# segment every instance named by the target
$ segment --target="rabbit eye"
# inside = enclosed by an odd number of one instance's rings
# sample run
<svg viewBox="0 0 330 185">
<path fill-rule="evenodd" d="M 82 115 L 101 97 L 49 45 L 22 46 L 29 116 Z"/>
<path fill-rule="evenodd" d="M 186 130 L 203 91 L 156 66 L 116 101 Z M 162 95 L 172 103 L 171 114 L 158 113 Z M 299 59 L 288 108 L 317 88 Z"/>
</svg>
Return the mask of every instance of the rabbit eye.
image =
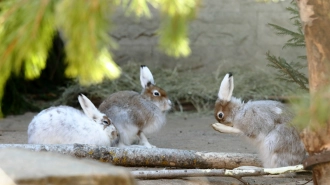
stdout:
<svg viewBox="0 0 330 185">
<path fill-rule="evenodd" d="M 223 112 L 219 112 L 218 114 L 218 118 L 223 119 L 224 115 L 224 113 Z"/>
<path fill-rule="evenodd" d="M 110 125 L 110 121 L 108 120 L 104 120 L 103 119 L 102 124 L 107 126 Z"/>
<path fill-rule="evenodd" d="M 104 125 L 109 125 L 109 122 L 105 120 L 103 122 Z"/>
<path fill-rule="evenodd" d="M 153 94 L 155 96 L 160 96 L 160 93 L 158 91 L 154 91 Z"/>
</svg>

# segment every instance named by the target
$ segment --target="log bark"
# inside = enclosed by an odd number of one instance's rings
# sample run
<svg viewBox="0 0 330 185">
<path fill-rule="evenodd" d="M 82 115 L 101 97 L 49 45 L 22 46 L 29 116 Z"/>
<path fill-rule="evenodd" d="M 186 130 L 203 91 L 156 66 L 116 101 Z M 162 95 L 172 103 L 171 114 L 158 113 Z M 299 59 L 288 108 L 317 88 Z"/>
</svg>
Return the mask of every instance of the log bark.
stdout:
<svg viewBox="0 0 330 185">
<path fill-rule="evenodd" d="M 262 165 L 256 154 L 225 153 L 207 152 L 201 152 L 189 150 L 166 149 L 160 148 L 154 148 L 150 149 L 137 147 L 120 148 L 114 147 L 110 147 L 96 146 L 76 144 L 72 145 L 45 145 L 23 144 L 1 144 L 0 148 L 21 148 L 36 151 L 54 152 L 74 156 L 80 158 L 89 158 L 121 166 L 144 167 L 171 167 L 188 169 L 186 168 L 200 168 L 204 169 L 208 168 L 215 169 L 232 169 L 241 166 L 262 166 Z"/>
<path fill-rule="evenodd" d="M 175 169 L 165 170 L 167 169 L 159 170 L 140 170 L 130 171 L 134 178 L 141 179 L 158 179 L 171 178 L 194 177 L 209 177 L 213 176 L 222 177 L 233 177 L 237 178 L 251 176 L 274 175 L 290 173 L 297 172 L 305 172 L 303 165 L 295 165 L 297 166 L 292 166 L 277 168 L 266 168 L 254 167 L 236 168 L 232 170 L 224 169 Z"/>
<path fill-rule="evenodd" d="M 329 87 L 330 83 L 330 36 L 329 32 L 330 28 L 330 0 L 297 0 L 297 4 L 299 8 L 300 17 L 304 25 L 304 30 L 307 54 L 309 77 L 309 85 L 311 97 L 315 95 L 325 87 Z M 308 152 L 311 156 L 320 154 L 330 149 L 330 116 L 326 123 L 321 123 L 315 120 L 311 119 L 309 125 L 302 134 L 302 139 Z M 329 161 L 324 163 L 318 164 L 313 167 L 313 178 L 314 184 L 330 184 L 330 165 Z M 315 106 L 311 101 L 311 107 Z M 324 96 L 325 100 L 329 98 Z"/>
</svg>

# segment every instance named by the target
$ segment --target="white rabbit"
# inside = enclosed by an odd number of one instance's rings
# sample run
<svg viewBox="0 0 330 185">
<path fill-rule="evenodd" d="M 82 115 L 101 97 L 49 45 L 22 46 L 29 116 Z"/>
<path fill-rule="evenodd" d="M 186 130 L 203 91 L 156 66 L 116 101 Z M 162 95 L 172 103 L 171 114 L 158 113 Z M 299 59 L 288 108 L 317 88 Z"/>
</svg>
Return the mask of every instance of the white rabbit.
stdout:
<svg viewBox="0 0 330 185">
<path fill-rule="evenodd" d="M 101 113 L 87 97 L 82 94 L 78 96 L 78 100 L 84 112 L 69 106 L 63 106 L 51 107 L 42 111 L 34 117 L 28 127 L 28 143 L 33 144 L 73 144 L 75 143 L 84 144 L 115 146 L 118 141 L 116 129 L 112 122 L 105 114 Z"/>
<path fill-rule="evenodd" d="M 217 100 L 215 104 L 214 114 L 216 119 L 219 123 L 213 124 L 213 128 L 221 132 L 234 133 L 240 133 L 246 136 L 258 149 L 264 167 L 280 167 L 301 164 L 306 155 L 306 151 L 297 131 L 289 123 L 293 117 L 293 115 L 285 105 L 279 102 L 267 100 L 261 101 L 250 101 L 246 103 L 243 102 L 239 99 L 231 96 L 234 88 L 234 80 L 232 74 L 228 72 L 225 76 L 220 86 Z"/>
<path fill-rule="evenodd" d="M 139 144 L 149 148 L 156 147 L 149 143 L 144 133 L 150 133 L 158 131 L 166 122 L 166 113 L 171 107 L 171 101 L 169 100 L 165 91 L 159 87 L 155 85 L 153 77 L 148 67 L 141 65 L 140 72 L 140 79 L 143 89 L 141 94 L 133 91 L 121 91 L 111 94 L 107 99 L 103 101 L 98 109 L 112 119 L 113 123 L 116 127 L 119 134 L 119 147 L 123 147 L 132 145 L 134 141 L 139 140 Z"/>
</svg>

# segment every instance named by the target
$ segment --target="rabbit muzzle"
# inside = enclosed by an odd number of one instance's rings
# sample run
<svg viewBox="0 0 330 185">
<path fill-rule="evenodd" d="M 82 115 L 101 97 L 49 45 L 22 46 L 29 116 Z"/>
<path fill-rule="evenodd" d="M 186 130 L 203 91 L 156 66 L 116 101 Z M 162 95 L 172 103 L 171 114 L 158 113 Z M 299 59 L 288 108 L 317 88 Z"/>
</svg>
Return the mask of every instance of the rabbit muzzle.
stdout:
<svg viewBox="0 0 330 185">
<path fill-rule="evenodd" d="M 117 131 L 112 131 L 111 134 L 112 138 L 117 138 L 118 136 L 118 135 Z"/>
<path fill-rule="evenodd" d="M 170 100 L 169 99 L 165 99 L 167 100 L 164 100 L 160 102 L 154 102 L 155 105 L 163 112 L 165 112 L 171 109 L 172 104 Z"/>
<path fill-rule="evenodd" d="M 167 103 L 166 101 L 164 108 L 165 106 L 164 110 L 167 111 L 171 109 L 172 105 L 171 99 L 170 101 L 168 98 Z"/>
</svg>

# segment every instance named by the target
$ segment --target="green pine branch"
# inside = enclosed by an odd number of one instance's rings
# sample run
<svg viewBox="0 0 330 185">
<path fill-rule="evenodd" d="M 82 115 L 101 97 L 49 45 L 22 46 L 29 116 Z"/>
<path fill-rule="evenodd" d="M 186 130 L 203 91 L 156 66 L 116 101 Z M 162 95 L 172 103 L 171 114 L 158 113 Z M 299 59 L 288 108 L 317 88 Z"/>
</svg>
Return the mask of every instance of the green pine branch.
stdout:
<svg viewBox="0 0 330 185">
<path fill-rule="evenodd" d="M 294 19 L 299 18 L 299 10 L 296 4 L 297 3 L 290 3 L 294 6 L 287 7 L 286 9 L 289 13 L 293 15 L 294 16 L 289 19 Z"/>
<path fill-rule="evenodd" d="M 307 66 L 307 56 L 297 56 L 298 62 L 292 62 L 288 63 L 284 58 L 275 56 L 270 54 L 268 51 L 266 54 L 268 62 L 268 66 L 275 68 L 277 72 L 278 79 L 283 80 L 289 82 L 295 83 L 301 88 L 305 90 L 309 90 L 308 85 L 308 79 L 304 73 L 299 71 Z M 293 31 L 278 25 L 269 23 L 268 26 L 274 30 L 275 34 L 281 36 L 285 35 L 290 37 L 283 46 L 282 49 L 289 48 L 305 48 L 305 39 L 303 31 L 302 24 L 300 20 L 299 11 L 297 6 L 295 2 L 291 2 L 292 6 L 285 9 L 293 15 L 290 19 L 293 25 L 297 31 Z"/>
<path fill-rule="evenodd" d="M 270 23 L 267 25 L 274 29 L 275 33 L 278 35 L 287 35 L 291 37 L 285 44 L 283 47 L 283 48 L 290 47 L 305 47 L 304 35 L 303 34 L 301 31 L 295 32 L 280 26 L 273 24 Z M 299 28 L 298 30 L 300 30 Z"/>
<path fill-rule="evenodd" d="M 309 88 L 307 86 L 308 84 L 308 80 L 305 75 L 299 71 L 301 69 L 305 67 L 298 63 L 287 63 L 286 60 L 280 57 L 275 57 L 277 56 L 272 55 L 268 52 L 266 53 L 267 59 L 270 63 L 267 65 L 276 69 L 277 69 L 279 76 L 278 78 L 285 81 L 289 82 L 293 82 L 297 84 L 303 89 L 307 90 L 308 92 Z"/>
<path fill-rule="evenodd" d="M 305 55 L 303 56 L 298 56 L 297 58 L 304 60 L 308 61 L 307 60 L 307 56 Z"/>
</svg>

